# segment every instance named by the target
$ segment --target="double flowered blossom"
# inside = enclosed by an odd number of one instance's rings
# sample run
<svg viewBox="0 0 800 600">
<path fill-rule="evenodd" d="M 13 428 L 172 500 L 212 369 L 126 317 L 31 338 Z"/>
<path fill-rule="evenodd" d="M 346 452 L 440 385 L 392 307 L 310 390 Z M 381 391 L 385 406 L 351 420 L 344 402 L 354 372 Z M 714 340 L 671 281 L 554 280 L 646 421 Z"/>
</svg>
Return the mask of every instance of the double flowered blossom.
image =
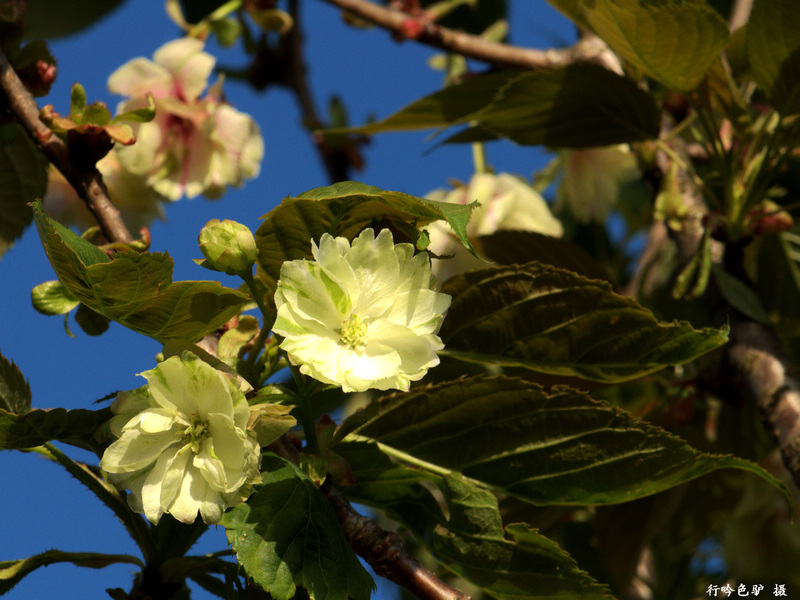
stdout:
<svg viewBox="0 0 800 600">
<path fill-rule="evenodd" d="M 111 432 L 119 438 L 106 449 L 100 464 L 116 485 L 130 489 L 128 503 L 155 524 L 166 512 L 185 524 L 194 522 L 199 512 L 205 523 L 218 523 L 226 508 L 240 503 L 248 497 L 253 484 L 260 482 L 260 450 L 254 434 L 247 429 L 251 411 L 243 393 L 233 378 L 215 369 L 187 351 L 180 356 L 172 356 L 153 369 L 140 374 L 148 381 L 146 386 L 119 394 L 112 405 Z"/>
<path fill-rule="evenodd" d="M 444 347 L 437 334 L 450 303 L 450 297 L 436 291 L 436 280 L 432 278 L 427 253 L 414 254 L 414 247 L 408 243 L 394 244 L 391 232 L 383 229 L 376 237 L 372 229 L 366 229 L 351 243 L 345 238 L 323 234 L 318 247 L 312 240 L 313 260 L 286 261 L 282 266 L 275 298 L 278 313 L 273 331 L 285 338 L 281 345 L 292 363 L 300 366 L 300 371 L 322 382 L 341 386 L 345 392 L 396 389 L 407 391 L 411 382 L 421 379 L 429 369 L 440 362 L 436 352 Z"/>
<path fill-rule="evenodd" d="M 212 198 L 219 197 L 229 185 L 241 185 L 245 179 L 258 175 L 263 154 L 263 140 L 253 119 L 222 101 L 220 86 L 215 85 L 202 97 L 215 63 L 214 57 L 203 51 L 203 42 L 193 38 L 183 38 L 169 42 L 156 51 L 152 61 L 144 58 L 133 59 L 115 71 L 108 80 L 109 89 L 114 93 L 130 97 L 118 107 L 120 112 L 146 106 L 148 92 L 155 98 L 156 116 L 152 122 L 138 124 L 134 127 L 137 143 L 117 150 L 119 161 L 124 169 L 145 179 L 147 184 L 169 200 L 177 200 L 184 195 L 190 198 L 203 194 Z"/>
<path fill-rule="evenodd" d="M 562 225 L 552 214 L 547 203 L 531 185 L 519 177 L 506 173 L 495 174 L 487 173 L 475 173 L 467 185 L 461 185 L 452 190 L 439 189 L 429 193 L 426 198 L 456 204 L 469 204 L 477 200 L 481 205 L 473 211 L 467 229 L 467 235 L 472 241 L 478 236 L 488 235 L 501 230 L 520 230 L 531 231 L 559 238 L 563 233 Z M 434 261 L 434 272 L 442 281 L 462 272 L 487 266 L 486 262 L 480 260 L 467 251 L 448 226 L 439 220 L 427 227 L 431 241 L 428 249 L 439 256 L 453 256 L 449 259 Z"/>
</svg>

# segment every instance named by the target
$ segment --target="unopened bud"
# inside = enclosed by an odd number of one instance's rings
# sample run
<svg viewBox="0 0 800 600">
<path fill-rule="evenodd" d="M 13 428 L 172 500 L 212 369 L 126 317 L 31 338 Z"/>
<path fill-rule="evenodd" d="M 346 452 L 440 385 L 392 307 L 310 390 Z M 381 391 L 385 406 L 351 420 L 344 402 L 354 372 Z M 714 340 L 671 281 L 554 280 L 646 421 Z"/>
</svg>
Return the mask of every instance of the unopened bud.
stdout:
<svg viewBox="0 0 800 600">
<path fill-rule="evenodd" d="M 199 234 L 199 246 L 206 260 L 200 263 L 205 267 L 231 275 L 250 274 L 257 255 L 256 243 L 252 233 L 246 226 L 234 221 L 213 219 L 206 224 Z"/>
</svg>

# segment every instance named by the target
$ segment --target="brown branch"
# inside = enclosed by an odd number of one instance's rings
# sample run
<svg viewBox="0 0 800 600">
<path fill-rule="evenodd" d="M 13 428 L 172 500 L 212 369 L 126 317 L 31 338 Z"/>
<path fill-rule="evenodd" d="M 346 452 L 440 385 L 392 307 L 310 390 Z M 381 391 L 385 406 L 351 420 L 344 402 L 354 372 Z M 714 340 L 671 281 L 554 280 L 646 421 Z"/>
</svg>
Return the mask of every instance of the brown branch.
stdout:
<svg viewBox="0 0 800 600">
<path fill-rule="evenodd" d="M 482 37 L 452 30 L 428 22 L 422 28 L 420 33 L 413 38 L 417 42 L 505 68 L 530 69 L 545 69 L 565 66 L 577 61 L 596 61 L 603 62 L 602 55 L 608 48 L 599 38 L 590 35 L 573 46 L 562 49 L 539 50 L 490 41 Z M 413 17 L 406 13 L 365 0 L 322 0 L 328 3 L 371 23 L 389 31 L 401 39 L 405 39 L 404 26 Z"/>
<path fill-rule="evenodd" d="M 73 164 L 66 144 L 39 120 L 39 110 L 35 102 L 8 61 L 4 53 L 0 50 L 0 84 L 7 108 L 29 136 L 49 160 L 64 176 L 75 189 L 96 219 L 103 233 L 109 242 L 129 242 L 133 239 L 120 215 L 119 211 L 111 201 L 101 175 L 96 168 L 78 169 Z"/>
<path fill-rule="evenodd" d="M 728 356 L 731 363 L 745 380 L 777 442 L 785 465 L 792 475 L 796 484 L 800 487 L 800 381 L 797 376 L 796 369 L 791 363 L 775 333 L 772 329 L 756 322 L 734 321 L 732 325 L 731 343 L 728 348 Z"/>
<path fill-rule="evenodd" d="M 356 512 L 338 488 L 327 480 L 321 488 L 333 506 L 347 540 L 352 549 L 372 567 L 375 573 L 396 583 L 421 600 L 470 600 L 470 596 L 446 583 L 432 572 L 424 567 L 404 548 L 398 534 L 384 530 L 372 520 Z M 266 448 L 291 462 L 298 463 L 298 452 L 294 446 L 283 437 Z"/>
</svg>

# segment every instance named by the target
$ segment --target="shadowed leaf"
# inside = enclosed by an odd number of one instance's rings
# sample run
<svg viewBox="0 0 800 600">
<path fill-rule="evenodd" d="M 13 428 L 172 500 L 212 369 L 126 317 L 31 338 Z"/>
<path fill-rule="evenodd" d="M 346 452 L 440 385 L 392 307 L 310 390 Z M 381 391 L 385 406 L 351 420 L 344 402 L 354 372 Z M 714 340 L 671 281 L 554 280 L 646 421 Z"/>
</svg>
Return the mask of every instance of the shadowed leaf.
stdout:
<svg viewBox="0 0 800 600">
<path fill-rule="evenodd" d="M 621 381 L 638 377 L 670 365 L 683 364 L 727 342 L 727 330 L 705 329 L 696 331 L 687 322 L 659 323 L 651 312 L 629 298 L 615 294 L 607 283 L 582 277 L 574 273 L 538 263 L 475 270 L 449 279 L 441 289 L 453 299 L 439 335 L 445 343 L 444 354 L 468 361 L 522 367 L 545 373 L 576 376 L 601 381 Z"/>
</svg>

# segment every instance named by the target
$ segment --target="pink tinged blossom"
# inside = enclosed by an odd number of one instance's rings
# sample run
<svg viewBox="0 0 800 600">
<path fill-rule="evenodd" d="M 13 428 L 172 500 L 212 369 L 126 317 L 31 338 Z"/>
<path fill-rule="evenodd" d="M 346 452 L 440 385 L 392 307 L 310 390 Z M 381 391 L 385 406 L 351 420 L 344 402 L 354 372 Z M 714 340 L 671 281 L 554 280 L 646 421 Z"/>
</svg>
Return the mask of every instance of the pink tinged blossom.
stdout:
<svg viewBox="0 0 800 600">
<path fill-rule="evenodd" d="M 149 186 L 168 199 L 174 201 L 184 196 L 192 198 L 202 194 L 212 198 L 220 197 L 230 185 L 240 186 L 247 179 L 257 176 L 264 149 L 258 126 L 251 117 L 234 109 L 216 98 L 221 94 L 217 89 L 201 97 L 214 66 L 214 58 L 203 51 L 203 43 L 196 39 L 185 38 L 164 44 L 154 55 L 154 61 L 138 57 L 119 68 L 109 79 L 110 91 L 131 97 L 120 105 L 119 111 L 131 110 L 142 105 L 148 91 L 155 97 L 156 118 L 148 123 L 139 124 L 136 128 L 137 144 L 119 151 L 119 159 L 126 170 L 145 178 Z"/>
</svg>

